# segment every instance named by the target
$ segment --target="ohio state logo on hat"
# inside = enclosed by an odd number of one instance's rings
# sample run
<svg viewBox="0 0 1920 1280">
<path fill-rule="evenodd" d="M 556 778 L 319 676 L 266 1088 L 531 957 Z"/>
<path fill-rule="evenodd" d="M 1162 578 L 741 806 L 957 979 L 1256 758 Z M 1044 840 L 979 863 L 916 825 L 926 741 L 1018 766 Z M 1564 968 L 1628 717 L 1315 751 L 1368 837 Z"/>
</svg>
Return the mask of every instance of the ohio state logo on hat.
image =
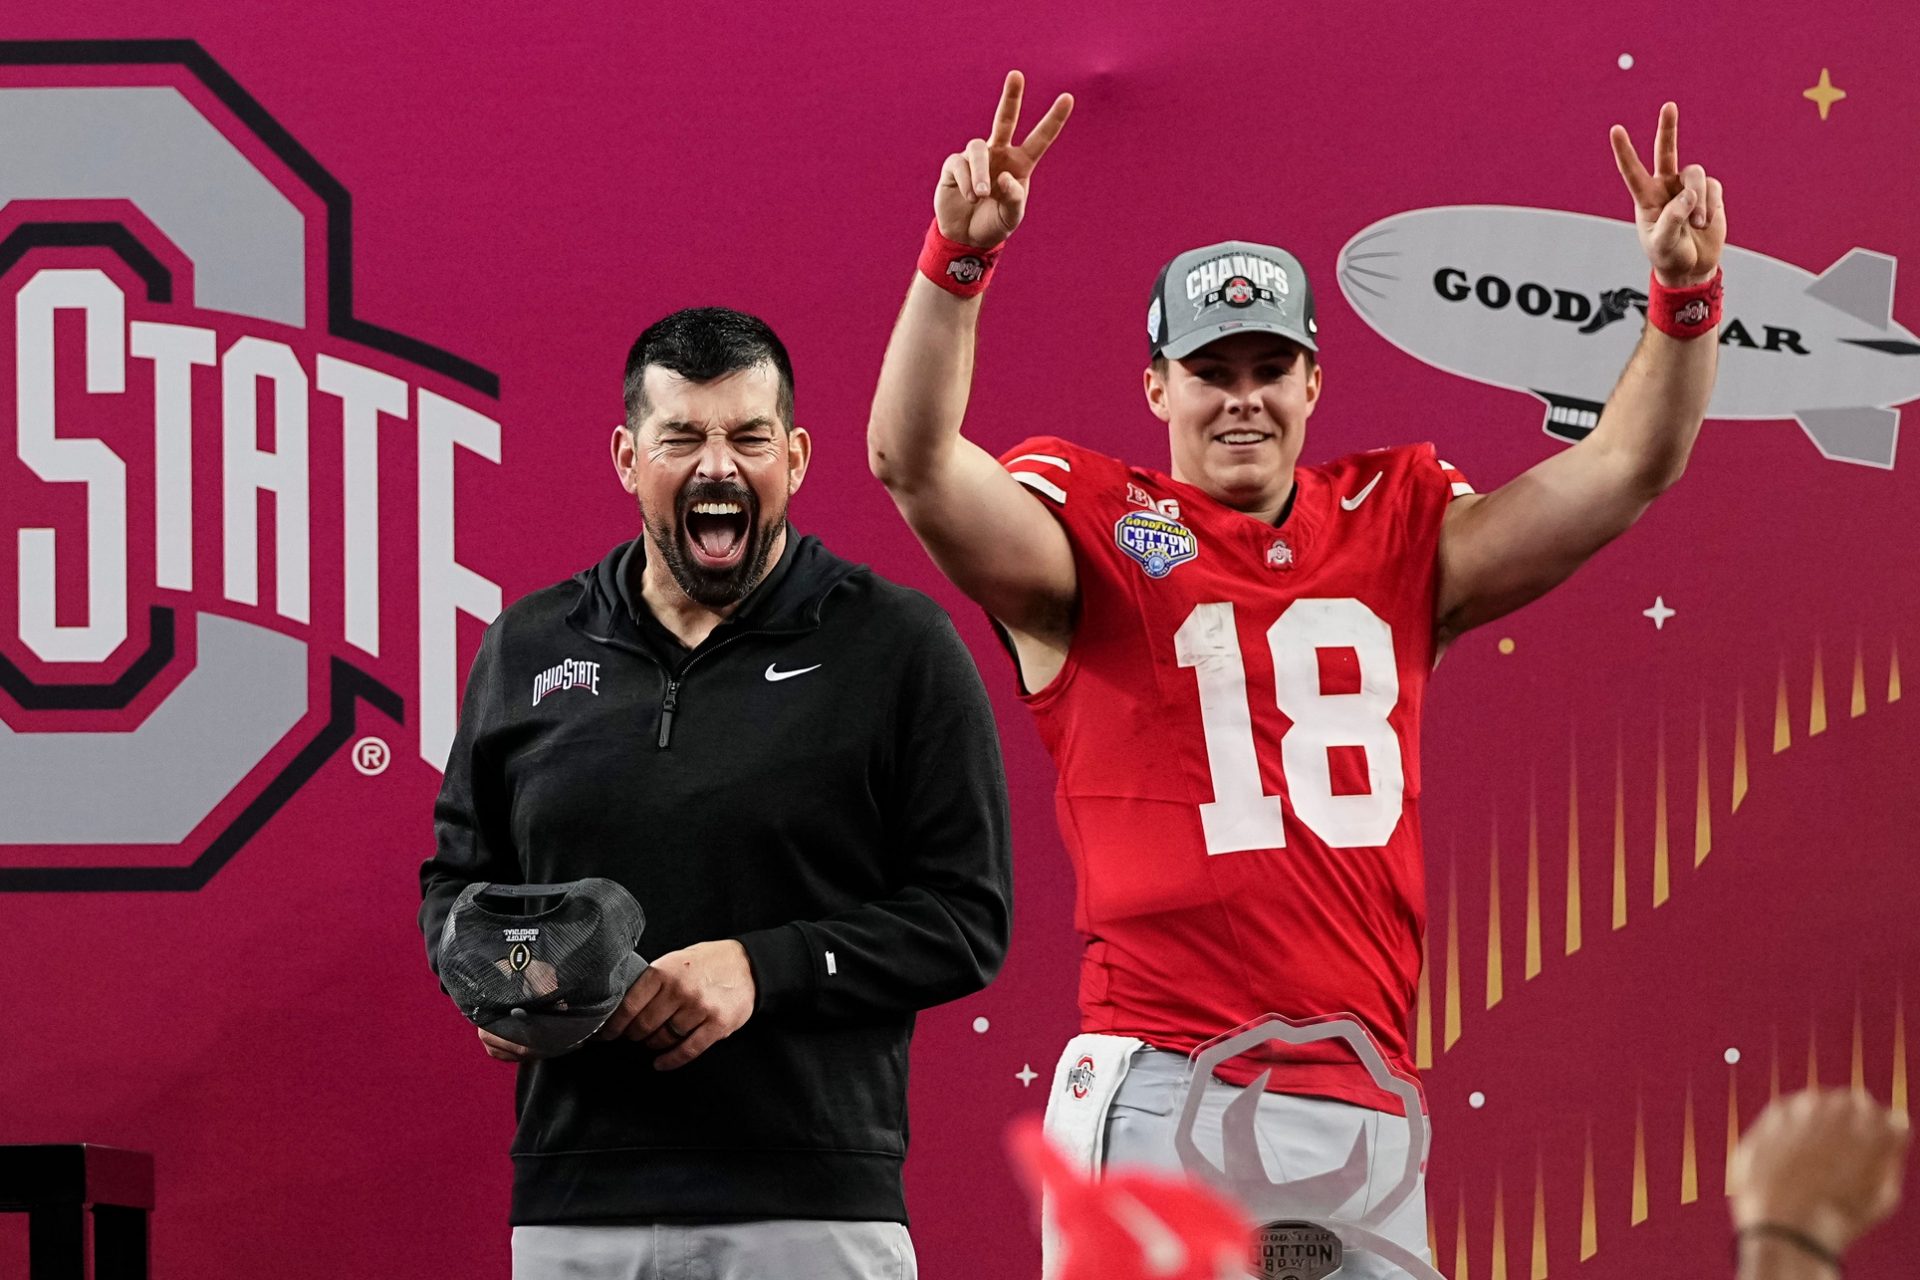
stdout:
<svg viewBox="0 0 1920 1280">
<path fill-rule="evenodd" d="M 1273 289 L 1257 284 L 1244 276 L 1235 276 L 1224 281 L 1220 287 L 1204 294 L 1196 304 L 1196 310 L 1202 312 L 1211 307 L 1223 304 L 1238 309 L 1250 308 L 1258 302 L 1277 307 L 1281 305 L 1280 297 Z"/>
<path fill-rule="evenodd" d="M 1295 257 L 1279 247 L 1240 241 L 1229 241 L 1183 252 L 1163 266 L 1155 283 L 1152 301 L 1158 309 L 1150 312 L 1150 349 L 1154 355 L 1180 360 L 1209 343 L 1234 332 L 1272 332 L 1310 350 L 1316 350 L 1313 298 L 1303 269 Z"/>
<path fill-rule="evenodd" d="M 0 815 L 0 891 L 199 889 L 307 783 L 349 753 L 364 773 L 388 767 L 390 739 L 438 769 L 453 737 L 462 673 L 455 647 L 460 615 L 489 622 L 501 607 L 500 587 L 456 559 L 455 471 L 499 461 L 498 376 L 466 359 L 363 320 L 354 311 L 349 193 L 265 108 L 193 41 L 58 42 L 0 41 L 0 131 L 8 140 L 0 241 L 0 345 L 0 397 L 18 407 L 11 450 L 0 449 L 7 499 L 0 555 L 14 556 L 19 590 L 0 593 L 0 773 L 9 783 Z"/>
</svg>

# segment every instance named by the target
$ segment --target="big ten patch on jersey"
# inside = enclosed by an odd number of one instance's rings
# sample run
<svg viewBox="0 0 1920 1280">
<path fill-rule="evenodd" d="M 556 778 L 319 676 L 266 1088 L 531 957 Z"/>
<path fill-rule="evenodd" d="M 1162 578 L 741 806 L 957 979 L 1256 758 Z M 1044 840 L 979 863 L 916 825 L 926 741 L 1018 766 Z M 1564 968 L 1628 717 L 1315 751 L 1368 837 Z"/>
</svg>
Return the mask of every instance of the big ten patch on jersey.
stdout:
<svg viewBox="0 0 1920 1280">
<path fill-rule="evenodd" d="M 0 130 L 8 139 L 8 188 L 0 232 L 0 396 L 18 411 L 0 460 L 6 512 L 0 532 L 19 587 L 0 594 L 0 774 L 12 783 L 0 826 L 0 890 L 196 890 L 324 767 L 344 756 L 364 775 L 405 754 L 440 769 L 453 738 L 462 674 L 460 619 L 492 620 L 502 604 L 499 585 L 457 558 L 456 472 L 469 483 L 501 462 L 498 376 L 460 357 L 356 315 L 349 192 L 235 78 L 192 42 L 7 42 L 0 59 Z"/>
</svg>

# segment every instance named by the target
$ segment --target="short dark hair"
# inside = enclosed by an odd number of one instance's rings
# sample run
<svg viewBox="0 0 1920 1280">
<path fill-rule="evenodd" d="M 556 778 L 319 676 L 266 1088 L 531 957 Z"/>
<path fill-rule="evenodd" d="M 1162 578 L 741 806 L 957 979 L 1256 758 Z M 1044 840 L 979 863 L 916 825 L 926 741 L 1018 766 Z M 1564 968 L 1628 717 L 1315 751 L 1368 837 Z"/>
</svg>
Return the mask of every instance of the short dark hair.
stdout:
<svg viewBox="0 0 1920 1280">
<path fill-rule="evenodd" d="M 644 388 L 645 369 L 658 366 L 696 383 L 703 383 L 764 363 L 772 363 L 779 377 L 778 412 L 784 426 L 791 431 L 794 421 L 794 377 L 788 352 L 768 324 L 755 316 L 723 307 L 697 307 L 674 312 L 650 325 L 631 346 L 625 363 L 624 402 L 629 427 L 634 429 L 649 411 Z"/>
</svg>

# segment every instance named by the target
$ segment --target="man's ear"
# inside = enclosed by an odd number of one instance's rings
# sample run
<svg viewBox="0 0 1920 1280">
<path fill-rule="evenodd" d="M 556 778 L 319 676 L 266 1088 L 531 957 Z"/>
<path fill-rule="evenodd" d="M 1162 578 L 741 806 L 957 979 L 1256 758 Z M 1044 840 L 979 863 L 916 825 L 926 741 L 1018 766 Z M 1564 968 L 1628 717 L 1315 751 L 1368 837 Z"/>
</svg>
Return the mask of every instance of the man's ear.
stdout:
<svg viewBox="0 0 1920 1280">
<path fill-rule="evenodd" d="M 1163 422 L 1170 422 L 1170 409 L 1167 403 L 1167 388 L 1166 381 L 1150 363 L 1143 372 L 1143 389 L 1151 411 Z"/>
<path fill-rule="evenodd" d="M 790 497 L 800 489 L 808 469 L 811 453 L 811 437 L 809 432 L 796 424 L 788 429 L 787 453 L 788 461 L 788 493 Z"/>
<path fill-rule="evenodd" d="M 639 457 L 637 441 L 634 434 L 625 423 L 615 425 L 610 442 L 613 465 L 623 489 L 631 495 L 637 494 Z"/>
</svg>

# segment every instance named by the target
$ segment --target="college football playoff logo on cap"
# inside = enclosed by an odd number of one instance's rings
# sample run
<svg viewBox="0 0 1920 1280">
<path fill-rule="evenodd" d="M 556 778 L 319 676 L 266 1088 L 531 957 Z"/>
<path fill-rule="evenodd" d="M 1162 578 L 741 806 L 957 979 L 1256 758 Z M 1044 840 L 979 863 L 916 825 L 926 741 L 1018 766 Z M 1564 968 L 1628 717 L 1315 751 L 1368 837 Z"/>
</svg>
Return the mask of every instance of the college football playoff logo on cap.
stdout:
<svg viewBox="0 0 1920 1280">
<path fill-rule="evenodd" d="M 0 201 L 0 345 L 0 395 L 17 408 L 9 447 L 0 447 L 8 499 L 0 555 L 13 556 L 19 590 L 0 594 L 0 769 L 9 797 L 0 814 L 0 891 L 199 889 L 351 742 L 375 729 L 443 766 L 458 711 L 457 618 L 491 619 L 500 609 L 500 588 L 455 558 L 455 470 L 500 461 L 497 376 L 451 353 L 369 323 L 355 314 L 349 194 L 318 160 L 194 42 L 28 42 L 0 42 L 0 132 L 7 138 L 6 193 Z M 417 551 L 409 561 L 382 554 L 382 540 Z"/>
</svg>

